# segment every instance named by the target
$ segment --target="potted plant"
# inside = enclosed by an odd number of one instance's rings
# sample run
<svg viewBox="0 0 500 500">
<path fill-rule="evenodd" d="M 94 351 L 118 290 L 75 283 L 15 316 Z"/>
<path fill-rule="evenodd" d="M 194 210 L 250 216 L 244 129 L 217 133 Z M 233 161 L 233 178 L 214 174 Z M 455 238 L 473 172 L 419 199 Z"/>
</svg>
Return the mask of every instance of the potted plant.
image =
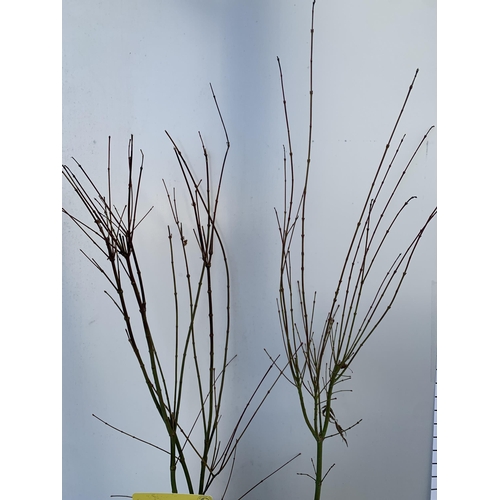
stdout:
<svg viewBox="0 0 500 500">
<path fill-rule="evenodd" d="M 416 250 L 426 230 L 437 215 L 434 207 L 411 239 L 395 252 L 389 248 L 388 237 L 401 223 L 409 205 L 417 196 L 412 196 L 399 206 L 395 206 L 396 194 L 408 169 L 433 128 L 427 130 L 408 159 L 401 161 L 398 155 L 405 136 L 393 147 L 399 123 L 405 109 L 418 73 L 416 71 L 378 164 L 350 240 L 346 245 L 347 250 L 339 272 L 333 294 L 330 298 L 318 332 L 314 330 L 317 323 L 316 309 L 322 305 L 315 291 L 311 297 L 306 284 L 307 266 L 306 253 L 306 212 L 313 141 L 313 52 L 315 10 L 316 0 L 312 0 L 311 14 L 309 82 L 309 123 L 304 178 L 297 190 L 297 171 L 294 161 L 290 126 L 281 64 L 278 60 L 288 145 L 284 149 L 284 203 L 279 215 L 276 211 L 281 242 L 281 258 L 279 272 L 278 310 L 284 348 L 288 363 L 287 380 L 295 387 L 301 412 L 307 429 L 315 444 L 316 454 L 312 460 L 312 472 L 303 474 L 314 481 L 314 500 L 320 500 L 324 481 L 335 464 L 324 464 L 324 449 L 330 438 L 337 436 L 347 445 L 346 432 L 360 423 L 361 419 L 346 426 L 337 416 L 334 402 L 340 384 L 349 380 L 353 361 L 392 308 L 403 284 Z M 385 267 L 383 255 L 388 250 L 393 254 L 389 266 Z M 400 171 L 391 187 L 389 173 L 398 168 Z M 300 241 L 296 244 L 297 232 Z"/>
<path fill-rule="evenodd" d="M 63 164 L 63 175 L 87 211 L 87 219 L 79 218 L 63 208 L 63 212 L 75 223 L 98 249 L 97 257 L 83 254 L 103 276 L 111 289 L 105 293 L 124 320 L 126 337 L 136 359 L 148 392 L 167 434 L 169 446 L 165 449 L 135 437 L 146 444 L 154 446 L 168 455 L 168 470 L 171 493 L 137 493 L 132 496 L 135 500 L 171 499 L 180 500 L 211 500 L 207 493 L 215 480 L 229 466 L 223 498 L 229 485 L 238 443 L 281 374 L 277 374 L 263 396 L 256 395 L 273 368 L 271 364 L 247 403 L 228 438 L 224 442 L 218 433 L 221 424 L 228 367 L 234 358 L 229 359 L 231 305 L 229 264 L 223 240 L 218 229 L 218 210 L 223 178 L 230 146 L 228 135 L 215 95 L 211 86 L 214 101 L 226 140 L 226 149 L 218 173 L 214 176 L 207 151 L 201 133 L 199 137 L 204 160 L 204 176 L 199 180 L 171 135 L 164 131 L 172 145 L 177 164 L 182 174 L 194 222 L 192 231 L 185 226 L 175 190 L 170 190 L 163 182 L 174 226 L 167 226 L 171 272 L 171 293 L 175 314 L 167 328 L 155 332 L 150 320 L 146 279 L 141 269 L 141 249 L 136 246 L 136 236 L 141 224 L 153 208 L 143 210 L 139 202 L 145 157 L 141 149 L 139 172 L 135 174 L 134 137 L 129 139 L 125 205 L 117 205 L 112 184 L 110 155 L 111 139 L 108 144 L 107 186 L 105 191 L 98 188 L 83 166 L 76 161 L 77 172 Z M 184 410 L 188 398 L 197 402 L 198 410 L 195 415 Z M 188 490 L 180 494 L 180 478 Z M 168 345 L 166 351 L 158 347 L 160 340 Z M 185 283 L 178 281 L 181 274 Z"/>
</svg>

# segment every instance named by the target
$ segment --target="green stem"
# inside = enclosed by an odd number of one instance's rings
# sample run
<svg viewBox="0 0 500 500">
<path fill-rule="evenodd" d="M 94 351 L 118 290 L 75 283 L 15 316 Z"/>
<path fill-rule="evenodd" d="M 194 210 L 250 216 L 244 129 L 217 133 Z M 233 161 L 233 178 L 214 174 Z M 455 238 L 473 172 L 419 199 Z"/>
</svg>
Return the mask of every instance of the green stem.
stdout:
<svg viewBox="0 0 500 500">
<path fill-rule="evenodd" d="M 176 442 L 175 436 L 171 435 L 170 438 L 170 478 L 172 493 L 178 493 L 177 485 L 176 480 L 176 456 L 175 452 L 176 446 Z"/>
<path fill-rule="evenodd" d="M 316 441 L 316 458 L 315 489 L 314 500 L 320 500 L 321 496 L 322 482 L 322 469 L 323 447 L 323 437 L 319 436 Z"/>
</svg>

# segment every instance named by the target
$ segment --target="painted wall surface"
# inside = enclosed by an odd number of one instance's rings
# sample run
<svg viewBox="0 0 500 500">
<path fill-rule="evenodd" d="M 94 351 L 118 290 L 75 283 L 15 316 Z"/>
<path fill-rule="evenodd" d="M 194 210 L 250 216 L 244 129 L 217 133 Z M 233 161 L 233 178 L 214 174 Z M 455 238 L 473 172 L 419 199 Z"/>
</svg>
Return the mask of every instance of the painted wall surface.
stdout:
<svg viewBox="0 0 500 500">
<path fill-rule="evenodd" d="M 141 208 L 155 207 L 137 233 L 152 316 L 167 331 L 171 306 L 167 226 L 172 223 L 161 179 L 176 190 L 182 211 L 189 208 L 172 148 L 163 130 L 168 129 L 196 171 L 204 167 L 198 132 L 202 134 L 214 167 L 220 165 L 226 144 L 208 84 L 212 83 L 232 142 L 221 196 L 220 229 L 226 245 L 232 277 L 232 354 L 239 355 L 232 365 L 225 418 L 232 423 L 270 363 L 263 349 L 275 356 L 283 352 L 276 302 L 278 292 L 280 243 L 274 208 L 282 209 L 283 149 L 286 139 L 277 55 L 283 67 L 297 172 L 303 172 L 307 151 L 310 0 L 206 0 L 63 1 L 63 163 L 70 165 L 74 156 L 103 189 L 106 183 L 107 139 L 111 136 L 112 173 L 118 190 L 125 190 L 128 139 L 133 133 L 135 148 L 145 153 Z M 361 0 L 350 2 L 318 0 L 316 6 L 314 78 L 314 135 L 308 211 L 308 281 L 311 295 L 317 290 L 318 302 L 329 303 L 356 218 L 416 68 L 421 70 L 396 140 L 407 133 L 402 158 L 407 158 L 436 118 L 436 5 L 434 0 Z M 80 248 L 98 258 L 98 251 L 70 221 L 63 217 L 63 499 L 105 499 L 114 494 L 130 495 L 138 491 L 169 491 L 167 455 L 102 425 L 92 414 L 140 438 L 165 446 L 167 441 L 126 338 L 122 317 L 102 290 L 110 289 L 103 276 L 79 253 Z M 339 394 L 337 410 L 346 426 L 362 418 L 362 423 L 347 433 L 349 446 L 332 439 L 327 448 L 326 463 L 337 463 L 325 481 L 324 498 L 367 500 L 423 500 L 430 497 L 435 356 L 436 225 L 434 221 L 420 245 L 402 291 L 388 317 L 352 365 L 351 392 Z M 298 452 L 301 456 L 245 498 L 312 498 L 312 479 L 296 473 L 310 473 L 314 446 L 301 418 L 295 390 L 282 378 L 262 408 L 240 444 L 228 498 L 235 499 Z M 401 200 L 417 195 L 393 241 L 395 254 L 421 226 L 436 203 L 436 133 L 432 132 L 403 181 Z M 72 191 L 63 185 L 64 207 L 79 216 L 85 214 Z M 225 486 L 222 481 L 209 493 L 217 499 Z"/>
</svg>

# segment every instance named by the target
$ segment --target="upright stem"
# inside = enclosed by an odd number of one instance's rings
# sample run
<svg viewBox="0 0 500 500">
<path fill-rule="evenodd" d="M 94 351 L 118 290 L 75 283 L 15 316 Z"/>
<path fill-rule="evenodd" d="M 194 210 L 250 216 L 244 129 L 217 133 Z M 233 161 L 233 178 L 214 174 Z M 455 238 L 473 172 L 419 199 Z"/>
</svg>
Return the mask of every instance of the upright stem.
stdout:
<svg viewBox="0 0 500 500">
<path fill-rule="evenodd" d="M 303 309 L 303 315 L 306 340 L 309 336 L 309 328 L 305 286 L 305 225 L 306 203 L 307 190 L 311 159 L 312 141 L 313 111 L 313 52 L 314 30 L 315 0 L 313 0 L 312 5 L 310 36 L 310 66 L 309 75 L 310 79 L 309 84 L 309 122 L 308 143 L 306 167 L 306 172 L 302 197 L 301 242 L 301 285 Z"/>
<path fill-rule="evenodd" d="M 176 456 L 175 452 L 176 448 L 176 442 L 175 435 L 171 435 L 170 438 L 170 480 L 172 491 L 172 493 L 178 493 L 177 485 L 176 480 Z"/>
<path fill-rule="evenodd" d="M 323 444 L 324 440 L 322 436 L 318 436 L 316 439 L 316 462 L 315 487 L 314 500 L 320 500 L 321 496 L 322 482 L 322 468 L 323 448 Z"/>
</svg>

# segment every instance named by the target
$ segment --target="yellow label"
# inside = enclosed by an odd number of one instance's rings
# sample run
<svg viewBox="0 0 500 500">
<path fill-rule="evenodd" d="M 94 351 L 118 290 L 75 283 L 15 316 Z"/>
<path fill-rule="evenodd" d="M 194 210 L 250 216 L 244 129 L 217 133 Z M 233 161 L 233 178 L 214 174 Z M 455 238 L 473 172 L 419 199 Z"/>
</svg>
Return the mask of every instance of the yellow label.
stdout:
<svg viewBox="0 0 500 500">
<path fill-rule="evenodd" d="M 207 495 L 189 494 L 165 493 L 133 493 L 133 500 L 212 500 L 212 497 Z"/>
</svg>

